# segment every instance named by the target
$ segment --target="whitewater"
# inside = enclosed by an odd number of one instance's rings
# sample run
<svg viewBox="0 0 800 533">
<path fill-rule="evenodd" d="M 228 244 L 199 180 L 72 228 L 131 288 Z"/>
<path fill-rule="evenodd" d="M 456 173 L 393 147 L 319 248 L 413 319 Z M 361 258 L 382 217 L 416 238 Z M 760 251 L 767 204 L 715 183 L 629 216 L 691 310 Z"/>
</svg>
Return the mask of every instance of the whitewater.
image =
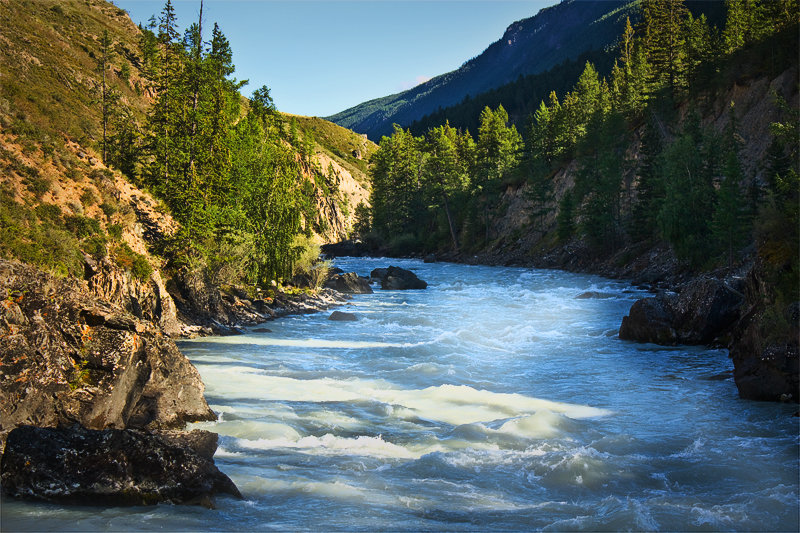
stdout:
<svg viewBox="0 0 800 533">
<path fill-rule="evenodd" d="M 378 530 L 517 531 L 677 530 L 798 531 L 798 422 L 795 405 L 739 400 L 726 350 L 684 346 L 666 347 L 622 341 L 617 337 L 621 319 L 644 292 L 625 282 L 550 270 L 475 266 L 373 258 L 336 260 L 336 267 L 366 275 L 374 268 L 395 265 L 411 269 L 430 286 L 424 291 L 382 291 L 353 297 L 341 310 L 357 315 L 357 322 L 328 321 L 329 312 L 283 318 L 264 325 L 269 331 L 180 342 L 180 348 L 198 368 L 206 385 L 206 398 L 220 420 L 189 426 L 221 434 L 215 462 L 239 487 L 245 499 L 218 497 L 215 509 L 168 505 L 128 508 L 63 507 L 51 504 L 2 500 L 2 530 L 67 530 L 374 531 Z"/>
</svg>

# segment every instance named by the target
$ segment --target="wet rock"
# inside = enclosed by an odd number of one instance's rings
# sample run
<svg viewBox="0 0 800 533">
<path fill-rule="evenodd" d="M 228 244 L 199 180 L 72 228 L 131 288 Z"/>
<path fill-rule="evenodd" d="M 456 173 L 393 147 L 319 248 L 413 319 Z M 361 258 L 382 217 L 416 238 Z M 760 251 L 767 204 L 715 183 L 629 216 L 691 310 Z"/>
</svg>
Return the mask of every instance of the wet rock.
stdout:
<svg viewBox="0 0 800 533">
<path fill-rule="evenodd" d="M 798 306 L 796 302 L 789 305 L 781 313 L 767 307 L 774 294 L 764 266 L 758 263 L 747 277 L 745 291 L 747 310 L 738 323 L 729 348 L 734 367 L 734 378 L 740 397 L 753 400 L 798 402 L 800 398 L 800 327 L 797 314 Z"/>
<path fill-rule="evenodd" d="M 711 278 L 700 278 L 692 281 L 684 286 L 677 298 L 671 298 L 667 300 L 673 317 L 673 324 L 676 330 L 678 341 L 684 344 L 707 344 L 712 342 L 728 330 L 739 317 L 741 307 L 745 296 L 720 280 Z"/>
<path fill-rule="evenodd" d="M 254 328 L 252 331 L 255 333 L 271 333 L 272 331 L 271 329 L 267 328 Z"/>
<path fill-rule="evenodd" d="M 240 498 L 241 494 L 231 480 L 216 468 L 211 458 L 216 448 L 216 435 L 205 432 L 193 432 L 180 435 L 160 435 L 138 430 L 89 430 L 76 425 L 68 428 L 40 428 L 29 426 L 19 427 L 10 432 L 0 468 L 0 480 L 4 494 L 14 497 L 30 498 L 62 503 L 92 505 L 144 505 L 165 502 L 211 506 L 211 498 L 218 494 L 228 494 Z"/>
<path fill-rule="evenodd" d="M 356 315 L 351 313 L 338 311 L 333 311 L 331 315 L 329 316 L 328 320 L 335 321 L 357 321 L 358 319 Z"/>
<path fill-rule="evenodd" d="M 385 278 L 388 272 L 388 268 L 376 268 L 371 271 L 370 275 L 370 279 L 379 281 L 384 278 Z"/>
<path fill-rule="evenodd" d="M 428 254 L 423 258 L 423 262 L 426 263 L 435 263 L 437 262 L 437 258 L 435 254 Z"/>
<path fill-rule="evenodd" d="M 580 294 L 575 297 L 577 299 L 606 299 L 614 297 L 612 294 L 595 291 L 587 291 Z"/>
<path fill-rule="evenodd" d="M 673 344 L 677 338 L 676 332 L 672 326 L 672 316 L 661 298 L 650 297 L 638 300 L 633 304 L 628 315 L 623 318 L 619 333 L 619 338 L 625 340 L 633 340 L 641 342 L 650 342 L 660 344 Z"/>
<path fill-rule="evenodd" d="M 337 274 L 341 274 L 345 273 L 343 269 L 336 267 L 330 267 L 328 270 L 328 274 L 329 276 L 333 276 Z"/>
<path fill-rule="evenodd" d="M 342 293 L 351 294 L 371 294 L 373 291 L 367 279 L 359 277 L 356 273 L 352 272 L 351 273 L 337 274 L 328 279 L 324 286 Z"/>
<path fill-rule="evenodd" d="M 723 282 L 713 278 L 698 278 L 684 285 L 679 294 L 663 293 L 657 296 L 639 300 L 634 303 L 628 316 L 624 317 L 619 334 L 621 339 L 662 344 L 710 344 L 729 331 L 739 317 L 744 296 Z"/>
<path fill-rule="evenodd" d="M 424 281 L 419 279 L 413 272 L 394 266 L 390 266 L 387 270 L 385 276 L 381 278 L 381 288 L 384 290 L 407 290 L 426 289 L 428 284 Z"/>
</svg>

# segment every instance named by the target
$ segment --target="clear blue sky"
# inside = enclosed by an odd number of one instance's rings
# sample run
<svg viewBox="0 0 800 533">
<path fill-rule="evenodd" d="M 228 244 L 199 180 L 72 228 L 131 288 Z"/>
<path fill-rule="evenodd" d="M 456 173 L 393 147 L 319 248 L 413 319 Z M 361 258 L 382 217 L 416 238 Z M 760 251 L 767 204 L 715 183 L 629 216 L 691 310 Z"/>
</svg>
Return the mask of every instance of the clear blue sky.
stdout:
<svg viewBox="0 0 800 533">
<path fill-rule="evenodd" d="M 535 15 L 543 7 L 554 4 L 556 0 L 255 0 L 204 0 L 204 32 L 207 39 L 215 21 L 232 44 L 237 78 L 251 81 L 242 91 L 247 95 L 260 86 L 267 85 L 279 110 L 290 113 L 314 116 L 328 116 L 367 100 L 395 93 L 411 87 L 426 79 L 455 69 L 501 37 L 506 27 L 515 21 Z M 115 4 L 128 11 L 135 23 L 146 23 L 152 14 L 159 15 L 165 0 L 114 0 Z M 173 0 L 181 30 L 197 19 L 201 0 Z"/>
</svg>

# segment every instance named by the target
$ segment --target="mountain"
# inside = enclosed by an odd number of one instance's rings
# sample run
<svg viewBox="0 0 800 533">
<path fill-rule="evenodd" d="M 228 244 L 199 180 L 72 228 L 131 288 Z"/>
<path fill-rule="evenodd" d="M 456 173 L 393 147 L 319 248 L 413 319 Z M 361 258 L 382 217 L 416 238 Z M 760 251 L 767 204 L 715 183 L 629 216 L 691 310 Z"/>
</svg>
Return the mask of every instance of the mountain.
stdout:
<svg viewBox="0 0 800 533">
<path fill-rule="evenodd" d="M 616 41 L 624 26 L 626 16 L 632 15 L 636 2 L 629 0 L 565 0 L 560 3 L 540 11 L 537 15 L 511 24 L 502 37 L 478 56 L 464 63 L 459 69 L 436 77 L 410 90 L 366 102 L 326 118 L 340 125 L 368 135 L 372 140 L 379 140 L 382 135 L 390 133 L 393 123 L 407 125 L 439 109 L 459 103 L 468 96 L 474 96 L 513 81 L 522 76 L 544 72 L 566 61 L 573 59 L 590 50 L 601 50 Z"/>
</svg>

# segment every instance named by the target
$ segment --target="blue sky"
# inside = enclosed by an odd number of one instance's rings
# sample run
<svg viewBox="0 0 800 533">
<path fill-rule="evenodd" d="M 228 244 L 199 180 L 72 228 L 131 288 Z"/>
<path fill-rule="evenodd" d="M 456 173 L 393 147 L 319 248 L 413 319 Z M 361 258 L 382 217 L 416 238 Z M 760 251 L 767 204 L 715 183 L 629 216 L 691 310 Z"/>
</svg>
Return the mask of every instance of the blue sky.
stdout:
<svg viewBox="0 0 800 533">
<path fill-rule="evenodd" d="M 218 23 L 232 45 L 237 78 L 251 81 L 243 90 L 246 95 L 262 85 L 268 86 L 279 110 L 289 113 L 316 116 L 328 116 L 367 100 L 399 92 L 429 78 L 455 69 L 501 37 L 506 27 L 517 20 L 535 15 L 543 7 L 554 4 L 554 0 L 204 0 L 204 32 L 207 39 L 214 22 Z M 146 23 L 152 14 L 158 16 L 166 0 L 115 0 L 115 4 L 129 12 L 133 21 Z M 181 29 L 196 20 L 199 10 L 200 0 L 173 0 Z"/>
</svg>

